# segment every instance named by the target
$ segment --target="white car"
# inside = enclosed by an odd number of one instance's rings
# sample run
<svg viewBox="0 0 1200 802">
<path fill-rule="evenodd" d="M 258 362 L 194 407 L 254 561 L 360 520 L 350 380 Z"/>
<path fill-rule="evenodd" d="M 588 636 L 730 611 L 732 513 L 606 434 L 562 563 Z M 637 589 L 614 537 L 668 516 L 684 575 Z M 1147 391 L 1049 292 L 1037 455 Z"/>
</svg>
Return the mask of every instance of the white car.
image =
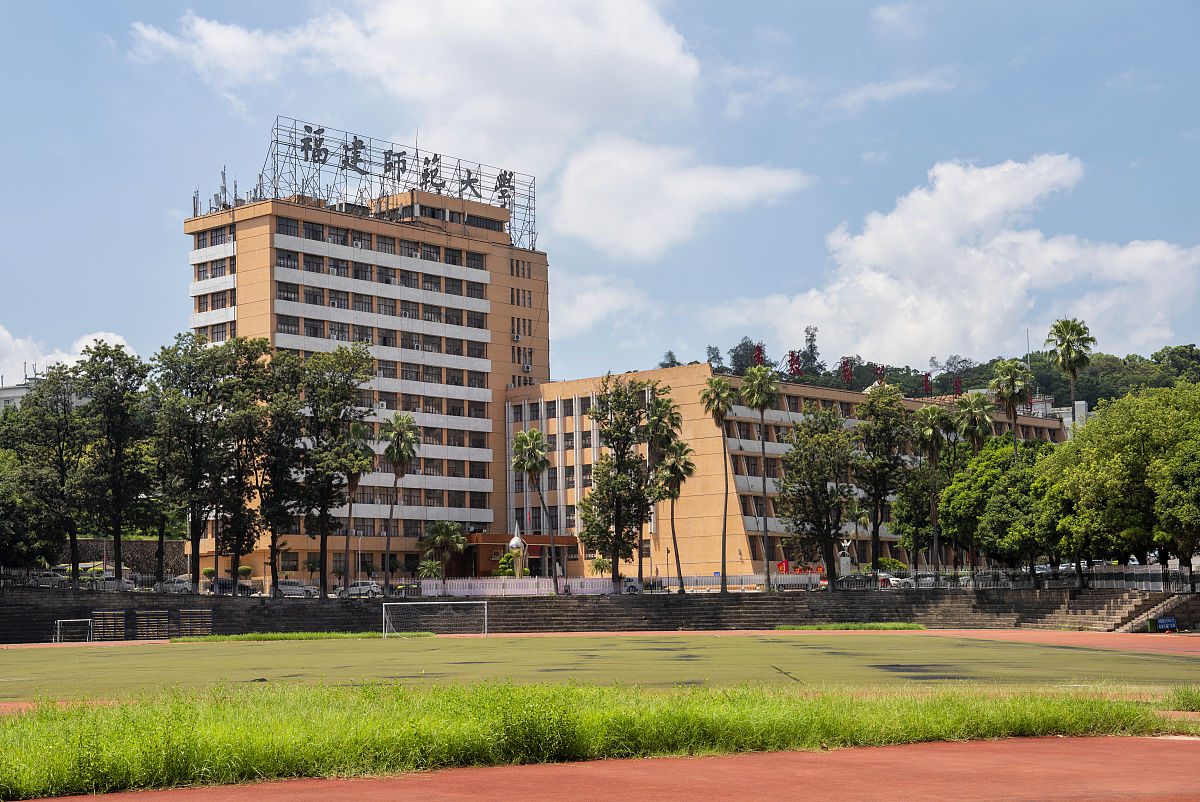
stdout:
<svg viewBox="0 0 1200 802">
<path fill-rule="evenodd" d="M 295 579 L 279 579 L 275 586 L 277 596 L 291 597 L 316 598 L 320 592 L 318 588 L 303 583 L 299 580 Z"/>
<path fill-rule="evenodd" d="M 345 587 L 336 589 L 336 594 L 339 598 L 360 597 L 374 598 L 382 594 L 382 588 L 377 582 L 371 581 L 357 581 L 349 584 L 348 588 Z"/>
<path fill-rule="evenodd" d="M 179 576 L 166 578 L 162 583 L 155 585 L 154 591 L 164 593 L 186 594 L 192 592 L 192 584 L 189 575 L 181 575 Z"/>
<path fill-rule="evenodd" d="M 29 587 L 38 587 L 55 588 L 67 585 L 69 581 L 65 576 L 53 571 L 42 571 L 30 575 L 28 582 Z"/>
<path fill-rule="evenodd" d="M 134 591 L 134 586 L 131 580 L 123 577 L 118 585 L 115 577 L 111 575 L 96 577 L 89 580 L 89 587 L 94 590 L 107 591 Z"/>
</svg>

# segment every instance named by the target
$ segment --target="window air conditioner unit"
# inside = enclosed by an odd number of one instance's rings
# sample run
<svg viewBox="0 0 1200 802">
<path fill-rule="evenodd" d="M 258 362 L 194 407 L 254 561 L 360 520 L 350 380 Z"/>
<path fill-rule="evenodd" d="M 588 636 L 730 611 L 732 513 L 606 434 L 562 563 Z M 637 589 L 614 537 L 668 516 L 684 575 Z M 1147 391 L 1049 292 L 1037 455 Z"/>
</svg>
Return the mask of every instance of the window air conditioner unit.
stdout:
<svg viewBox="0 0 1200 802">
<path fill-rule="evenodd" d="M 514 384 L 512 383 L 507 383 L 505 388 L 510 390 L 514 388 Z"/>
<path fill-rule="evenodd" d="M 361 249 L 365 247 L 364 246 L 361 241 L 353 241 L 352 243 L 352 247 Z"/>
<path fill-rule="evenodd" d="M 519 334 L 514 333 L 512 336 L 512 340 L 515 342 L 519 342 L 521 339 L 521 335 Z"/>
<path fill-rule="evenodd" d="M 387 278 L 384 283 L 390 285 L 395 285 L 397 282 L 395 278 Z"/>
<path fill-rule="evenodd" d="M 401 317 L 404 318 L 408 318 L 410 317 L 409 312 L 405 311 L 401 311 Z"/>
<path fill-rule="evenodd" d="M 376 404 L 377 408 L 382 409 L 388 409 L 388 405 L 386 401 L 381 401 Z"/>
<path fill-rule="evenodd" d="M 522 366 L 524 372 L 529 373 L 527 372 L 531 372 L 531 368 L 532 366 L 528 364 L 526 364 Z"/>
</svg>

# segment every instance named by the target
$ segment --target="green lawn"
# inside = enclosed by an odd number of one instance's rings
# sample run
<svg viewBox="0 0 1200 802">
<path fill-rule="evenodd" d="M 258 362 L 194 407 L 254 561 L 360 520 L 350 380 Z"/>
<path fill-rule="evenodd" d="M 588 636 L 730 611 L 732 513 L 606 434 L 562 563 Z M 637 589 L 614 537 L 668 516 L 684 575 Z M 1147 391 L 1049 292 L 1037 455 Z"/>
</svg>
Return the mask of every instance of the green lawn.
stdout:
<svg viewBox="0 0 1200 802">
<path fill-rule="evenodd" d="M 649 687 L 754 685 L 800 689 L 903 687 L 968 684 L 1015 688 L 1101 684 L 1156 691 L 1197 681 L 1200 663 L 1192 657 L 978 640 L 921 633 L 881 632 L 781 632 L 758 635 L 686 635 L 459 639 L 443 638 L 182 643 L 165 645 L 96 645 L 61 649 L 17 649 L 0 651 L 0 702 L 85 697 L 111 699 L 165 686 L 208 687 L 221 683 L 287 683 L 361 684 L 392 680 L 405 684 L 428 685 L 496 680 L 523 684 L 581 682 L 603 685 L 622 683 Z"/>
</svg>

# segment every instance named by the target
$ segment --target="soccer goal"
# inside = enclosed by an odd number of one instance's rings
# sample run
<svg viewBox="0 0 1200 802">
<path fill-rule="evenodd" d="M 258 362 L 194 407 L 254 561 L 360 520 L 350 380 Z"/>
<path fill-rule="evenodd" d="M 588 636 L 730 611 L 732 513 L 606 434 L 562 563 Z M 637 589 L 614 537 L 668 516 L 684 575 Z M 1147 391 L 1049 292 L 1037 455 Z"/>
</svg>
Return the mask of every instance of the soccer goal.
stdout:
<svg viewBox="0 0 1200 802">
<path fill-rule="evenodd" d="M 69 642 L 89 642 L 93 640 L 92 618 L 86 619 L 56 619 L 53 639 L 54 643 Z"/>
<path fill-rule="evenodd" d="M 385 639 L 390 635 L 401 635 L 405 633 L 428 632 L 436 634 L 472 634 L 486 637 L 488 629 L 488 601 L 439 601 L 435 602 L 410 602 L 386 603 L 382 605 L 382 634 Z"/>
</svg>

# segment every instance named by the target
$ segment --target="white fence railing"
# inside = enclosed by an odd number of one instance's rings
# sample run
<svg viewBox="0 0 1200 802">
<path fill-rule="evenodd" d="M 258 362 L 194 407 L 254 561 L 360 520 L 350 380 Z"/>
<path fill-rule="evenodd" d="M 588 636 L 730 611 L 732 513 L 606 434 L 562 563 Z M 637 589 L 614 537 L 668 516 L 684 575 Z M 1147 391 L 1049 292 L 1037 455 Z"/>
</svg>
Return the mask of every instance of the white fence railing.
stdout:
<svg viewBox="0 0 1200 802">
<path fill-rule="evenodd" d="M 437 579 L 421 579 L 421 592 L 423 596 L 449 595 L 454 596 L 511 596 L 548 595 L 553 593 L 553 580 L 548 578 L 487 577 L 489 578 L 448 579 L 444 581 Z M 560 592 L 583 595 L 607 594 L 612 592 L 612 581 L 607 578 L 572 577 L 559 579 Z"/>
</svg>

